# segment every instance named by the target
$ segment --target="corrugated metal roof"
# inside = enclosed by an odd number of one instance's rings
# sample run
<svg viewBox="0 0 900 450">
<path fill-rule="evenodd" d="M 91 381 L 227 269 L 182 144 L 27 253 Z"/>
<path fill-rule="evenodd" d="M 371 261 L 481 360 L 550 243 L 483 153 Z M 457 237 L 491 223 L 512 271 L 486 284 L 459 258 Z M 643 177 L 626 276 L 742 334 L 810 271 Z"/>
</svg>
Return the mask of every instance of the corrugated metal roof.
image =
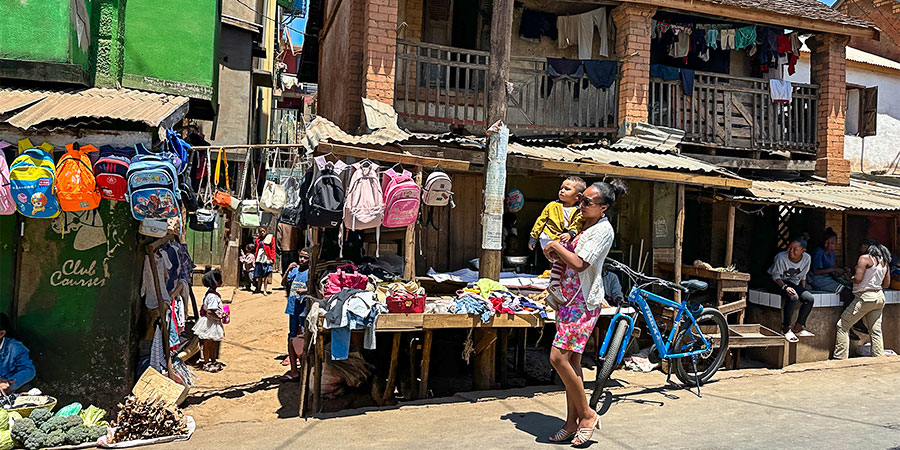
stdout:
<svg viewBox="0 0 900 450">
<path fill-rule="evenodd" d="M 900 62 L 879 56 L 853 47 L 847 46 L 846 49 L 846 59 L 851 61 L 887 68 L 900 71 Z M 806 37 L 801 37 L 803 44 L 801 48 L 801 52 L 807 54 L 806 57 L 810 55 L 810 50 L 806 44 Z"/>
<path fill-rule="evenodd" d="M 357 145 L 357 144 L 380 145 L 386 145 L 401 142 L 407 140 L 411 135 L 397 128 L 383 128 L 368 134 L 357 136 L 351 135 L 345 132 L 332 122 L 320 116 L 314 119 L 307 127 L 306 133 L 311 138 L 313 146 L 317 146 L 319 142 L 323 141 L 335 143 Z"/>
<path fill-rule="evenodd" d="M 769 203 L 819 208 L 839 211 L 850 210 L 864 210 L 895 211 L 900 210 L 900 188 L 890 186 L 883 184 L 852 179 L 849 186 L 827 185 L 821 182 L 753 181 L 753 187 L 749 189 L 751 195 L 741 196 L 734 196 L 738 200 L 749 200 Z"/>
<path fill-rule="evenodd" d="M 630 134 L 621 138 L 609 147 L 618 150 L 629 150 L 642 149 L 665 152 L 677 152 L 677 147 L 682 141 L 686 131 L 660 126 L 655 126 L 645 123 L 633 123 Z"/>
<path fill-rule="evenodd" d="M 393 108 L 389 105 L 379 101 L 366 98 L 362 98 L 362 102 L 366 121 L 366 126 L 371 130 L 377 130 L 385 128 L 393 128 L 398 129 L 397 114 Z"/>
<path fill-rule="evenodd" d="M 8 118 L 6 122 L 16 127 L 26 130 L 52 120 L 63 121 L 82 118 L 107 119 L 142 123 L 155 128 L 177 113 L 186 114 L 189 99 L 185 97 L 153 93 L 127 89 L 88 88 L 90 89 L 63 91 L 35 91 L 6 89 L 0 90 L 0 111 L 7 112 L 24 107 L 24 109 Z"/>
<path fill-rule="evenodd" d="M 586 161 L 633 168 L 672 170 L 689 172 L 712 173 L 737 178 L 737 176 L 712 164 L 678 154 L 627 151 L 615 150 L 604 148 L 583 148 L 556 146 L 528 146 L 520 143 L 510 142 L 507 153 L 539 159 L 571 162 L 580 161 Z"/>
</svg>

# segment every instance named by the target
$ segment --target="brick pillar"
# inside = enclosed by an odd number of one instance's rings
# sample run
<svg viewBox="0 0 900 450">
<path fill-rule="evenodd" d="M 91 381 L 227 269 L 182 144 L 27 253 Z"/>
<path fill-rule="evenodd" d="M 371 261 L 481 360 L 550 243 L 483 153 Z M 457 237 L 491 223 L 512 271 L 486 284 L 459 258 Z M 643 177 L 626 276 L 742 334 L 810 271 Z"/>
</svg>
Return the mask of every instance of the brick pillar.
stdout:
<svg viewBox="0 0 900 450">
<path fill-rule="evenodd" d="M 650 48 L 651 22 L 657 8 L 633 3 L 624 3 L 613 9 L 611 14 L 617 30 L 615 48 L 617 57 L 622 58 L 638 53 L 622 62 L 618 95 L 618 122 L 648 122 Z"/>
<path fill-rule="evenodd" d="M 819 96 L 817 110 L 817 156 L 815 174 L 826 179 L 829 184 L 849 185 L 850 163 L 844 157 L 845 116 L 846 108 L 846 47 L 849 37 L 831 34 L 817 34 L 806 41 L 811 51 L 811 82 L 819 85 Z"/>
<path fill-rule="evenodd" d="M 825 211 L 825 228 L 831 227 L 837 235 L 837 244 L 834 250 L 835 254 L 835 263 L 837 267 L 843 267 L 845 263 L 843 251 L 844 244 L 843 221 L 843 213 L 836 211 Z"/>
<path fill-rule="evenodd" d="M 95 76 L 95 86 L 116 88 L 121 86 L 124 61 L 124 52 L 125 0 L 100 0 L 99 5 L 100 17 L 99 24 Z"/>
<path fill-rule="evenodd" d="M 365 3 L 363 43 L 363 58 L 364 64 L 362 97 L 377 100 L 390 105 L 394 103 L 394 91 L 397 27 L 398 0 L 370 0 Z"/>
</svg>

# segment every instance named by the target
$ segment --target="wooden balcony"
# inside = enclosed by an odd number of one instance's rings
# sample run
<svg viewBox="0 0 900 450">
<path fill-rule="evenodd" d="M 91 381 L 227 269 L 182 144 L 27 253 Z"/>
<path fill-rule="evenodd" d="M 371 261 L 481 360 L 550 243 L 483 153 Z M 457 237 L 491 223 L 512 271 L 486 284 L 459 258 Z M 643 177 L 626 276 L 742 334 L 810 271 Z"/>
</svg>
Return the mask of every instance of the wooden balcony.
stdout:
<svg viewBox="0 0 900 450">
<path fill-rule="evenodd" d="M 676 128 L 686 131 L 684 142 L 712 150 L 719 149 L 751 152 L 746 157 L 759 158 L 762 152 L 777 151 L 787 151 L 793 154 L 814 155 L 816 147 L 816 118 L 817 86 L 807 84 L 793 83 L 792 103 L 786 104 L 775 103 L 771 100 L 768 81 L 754 78 L 746 78 L 696 71 L 693 94 L 689 96 L 684 95 L 680 81 L 663 81 L 659 79 L 651 79 L 650 88 L 649 119 L 651 124 Z"/>
<path fill-rule="evenodd" d="M 395 106 L 402 126 L 418 132 L 447 132 L 450 128 L 465 127 L 470 133 L 481 134 L 486 128 L 487 105 L 486 100 L 489 59 L 488 52 L 456 48 L 426 43 L 397 40 L 397 65 L 395 75 Z M 603 91 L 593 87 L 585 80 L 557 80 L 552 83 L 547 73 L 546 58 L 536 57 L 513 56 L 510 63 L 510 79 L 512 91 L 508 98 L 508 125 L 512 132 L 520 136 L 607 136 L 616 133 L 617 85 Z"/>
</svg>

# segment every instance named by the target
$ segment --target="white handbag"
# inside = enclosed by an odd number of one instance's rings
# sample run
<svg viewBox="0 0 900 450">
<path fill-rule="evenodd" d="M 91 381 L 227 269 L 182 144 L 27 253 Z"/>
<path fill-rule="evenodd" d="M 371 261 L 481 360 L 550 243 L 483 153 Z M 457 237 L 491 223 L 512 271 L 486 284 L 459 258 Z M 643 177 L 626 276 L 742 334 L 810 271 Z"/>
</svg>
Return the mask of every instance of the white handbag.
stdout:
<svg viewBox="0 0 900 450">
<path fill-rule="evenodd" d="M 147 236 L 159 238 L 166 237 L 168 229 L 168 224 L 166 220 L 145 219 L 140 221 L 139 233 Z"/>
<path fill-rule="evenodd" d="M 241 227 L 246 228 L 255 228 L 260 226 L 261 222 L 261 212 L 259 206 L 259 201 L 255 200 L 242 200 L 238 208 L 238 221 Z"/>
<path fill-rule="evenodd" d="M 263 210 L 278 215 L 285 206 L 287 194 L 285 188 L 283 186 L 272 180 L 266 180 L 260 200 L 260 206 Z"/>
</svg>

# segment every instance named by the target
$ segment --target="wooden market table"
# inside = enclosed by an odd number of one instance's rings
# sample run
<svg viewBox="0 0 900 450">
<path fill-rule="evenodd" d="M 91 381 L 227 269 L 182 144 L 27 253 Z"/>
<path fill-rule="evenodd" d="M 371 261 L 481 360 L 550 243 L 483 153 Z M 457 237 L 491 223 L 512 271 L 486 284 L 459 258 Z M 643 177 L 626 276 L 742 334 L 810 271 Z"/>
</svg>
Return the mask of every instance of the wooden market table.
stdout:
<svg viewBox="0 0 900 450">
<path fill-rule="evenodd" d="M 711 280 L 715 281 L 716 289 L 716 306 L 724 315 L 737 314 L 737 324 L 742 324 L 744 319 L 749 287 L 750 274 L 741 272 L 727 272 L 710 270 L 687 265 L 682 265 L 682 275 Z M 674 273 L 674 264 L 659 262 L 658 267 L 662 272 Z M 739 300 L 725 304 L 724 299 L 725 293 L 736 293 Z"/>
<path fill-rule="evenodd" d="M 372 397 L 381 407 L 391 401 L 396 382 L 402 332 L 423 332 L 421 357 L 419 363 L 421 376 L 417 392 L 418 399 L 427 396 L 433 336 L 434 330 L 455 329 L 469 329 L 479 332 L 474 344 L 475 368 L 475 378 L 494 379 L 495 375 L 494 370 L 497 353 L 496 349 L 498 340 L 502 349 L 501 353 L 505 358 L 505 348 L 508 337 L 508 333 L 497 333 L 497 329 L 530 328 L 543 327 L 545 320 L 535 313 L 523 314 L 504 314 L 493 316 L 487 323 L 482 323 L 481 318 L 470 314 L 409 314 L 385 313 L 379 314 L 376 326 L 376 333 L 393 333 L 390 361 L 387 381 L 383 392 L 378 392 L 373 382 Z M 300 408 L 301 416 L 305 415 L 305 408 L 309 369 L 313 369 L 315 373 L 313 381 L 312 410 L 317 413 L 322 405 L 321 390 L 321 383 L 324 358 L 324 340 L 319 336 L 313 351 L 307 335 L 307 349 L 303 357 Z M 331 330 L 323 328 L 320 323 L 319 334 L 327 333 Z"/>
</svg>

